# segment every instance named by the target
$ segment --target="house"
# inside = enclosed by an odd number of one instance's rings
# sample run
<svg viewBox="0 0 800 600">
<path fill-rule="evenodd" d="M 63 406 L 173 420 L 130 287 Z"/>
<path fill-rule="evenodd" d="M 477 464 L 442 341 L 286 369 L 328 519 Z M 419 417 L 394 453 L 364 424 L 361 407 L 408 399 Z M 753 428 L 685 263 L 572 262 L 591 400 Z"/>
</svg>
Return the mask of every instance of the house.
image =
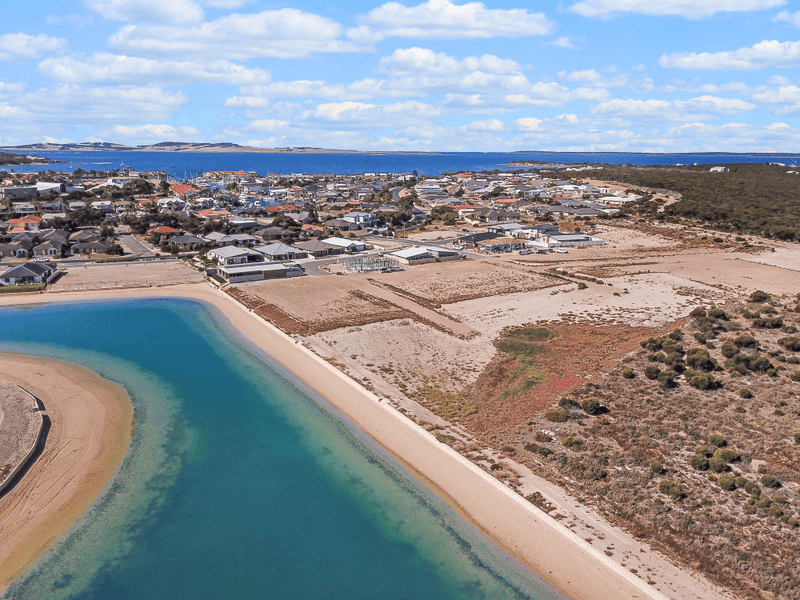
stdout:
<svg viewBox="0 0 800 600">
<path fill-rule="evenodd" d="M 362 228 L 356 222 L 337 218 L 327 220 L 323 223 L 324 227 L 331 229 L 342 231 L 356 231 Z"/>
<path fill-rule="evenodd" d="M 353 212 L 346 213 L 342 215 L 341 219 L 357 225 L 361 227 L 370 228 L 376 226 L 378 220 L 375 214 L 357 211 L 351 211 Z"/>
<path fill-rule="evenodd" d="M 268 245 L 255 247 L 254 250 L 263 254 L 268 259 L 274 261 L 282 261 L 293 260 L 301 258 L 307 258 L 308 254 L 304 250 L 280 243 L 274 243 Z"/>
<path fill-rule="evenodd" d="M 278 226 L 272 226 L 254 232 L 255 236 L 259 237 L 265 241 L 272 241 L 292 237 L 296 237 L 299 235 L 295 232 Z"/>
<path fill-rule="evenodd" d="M 0 244 L 0 257 L 7 257 L 24 258 L 28 256 L 32 248 L 33 244 L 29 241 L 14 241 L 4 244 Z"/>
<path fill-rule="evenodd" d="M 318 240 L 308 240 L 310 241 L 299 242 L 294 244 L 295 247 L 304 251 L 309 255 L 317 258 L 344 253 L 344 248 Z"/>
<path fill-rule="evenodd" d="M 58 272 L 55 266 L 45 262 L 25 262 L 27 263 L 11 268 L 0 275 L 0 285 L 15 285 L 36 284 L 43 283 L 49 280 Z"/>
<path fill-rule="evenodd" d="M 63 239 L 55 238 L 54 239 L 45 241 L 37 245 L 32 248 L 32 255 L 39 257 L 45 257 L 58 258 L 62 257 L 67 246 Z"/>
<path fill-rule="evenodd" d="M 38 229 L 43 219 L 37 216 L 27 216 L 20 218 L 14 219 L 10 219 L 9 222 L 12 227 L 21 227 L 26 228 L 34 231 Z"/>
<path fill-rule="evenodd" d="M 203 236 L 205 240 L 211 243 L 218 244 L 224 246 L 239 246 L 256 243 L 257 239 L 253 236 L 248 234 L 226 234 L 219 232 L 211 232 Z"/>
<path fill-rule="evenodd" d="M 10 186 L 0 187 L 0 199 L 7 199 L 33 201 L 38 199 L 39 195 L 37 187 L 35 186 Z"/>
<path fill-rule="evenodd" d="M 88 255 L 93 254 L 105 254 L 110 246 L 110 244 L 100 240 L 93 240 L 95 241 L 80 242 L 74 245 L 70 248 L 71 254 L 84 254 Z"/>
<path fill-rule="evenodd" d="M 366 250 L 366 244 L 360 241 L 349 239 L 333 237 L 322 240 L 328 244 L 340 247 L 347 253 L 351 253 L 360 252 Z"/>
<path fill-rule="evenodd" d="M 506 223 L 504 224 L 497 224 L 486 227 L 486 231 L 492 232 L 504 236 L 512 235 L 516 230 L 523 229 L 523 226 L 518 223 Z"/>
<path fill-rule="evenodd" d="M 434 246 L 415 246 L 388 253 L 388 255 L 396 258 L 398 262 L 408 265 L 413 265 L 446 260 L 452 260 L 462 258 L 458 252 Z"/>
<path fill-rule="evenodd" d="M 240 248 L 232 246 L 225 246 L 220 248 L 215 248 L 209 251 L 207 254 L 217 260 L 219 264 L 224 265 L 244 264 L 254 262 L 260 262 L 264 260 L 264 255 L 248 248 Z"/>
<path fill-rule="evenodd" d="M 178 235 L 171 237 L 166 240 L 168 244 L 175 244 L 184 249 L 193 249 L 207 243 L 204 239 L 188 234 Z"/>
<path fill-rule="evenodd" d="M 281 278 L 301 276 L 305 274 L 305 270 L 299 265 L 286 265 L 279 263 L 255 263 L 257 264 L 237 265 L 223 265 L 218 268 L 218 273 L 230 283 L 238 283 L 250 281 L 257 281 Z"/>
<path fill-rule="evenodd" d="M 147 234 L 179 234 L 180 232 L 179 230 L 171 227 L 162 225 L 163 226 L 158 226 L 147 230 Z"/>
</svg>

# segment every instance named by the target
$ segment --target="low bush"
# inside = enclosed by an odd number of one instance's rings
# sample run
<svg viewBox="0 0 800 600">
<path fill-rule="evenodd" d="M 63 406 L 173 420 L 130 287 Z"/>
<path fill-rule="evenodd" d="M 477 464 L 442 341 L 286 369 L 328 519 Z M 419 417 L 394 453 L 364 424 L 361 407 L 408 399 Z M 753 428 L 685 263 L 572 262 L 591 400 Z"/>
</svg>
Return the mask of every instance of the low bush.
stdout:
<svg viewBox="0 0 800 600">
<path fill-rule="evenodd" d="M 644 373 L 647 378 L 651 380 L 656 380 L 661 372 L 659 368 L 653 365 L 651 365 L 645 368 Z"/>
<path fill-rule="evenodd" d="M 569 414 L 567 410 L 562 407 L 558 407 L 560 408 L 550 409 L 544 413 L 544 418 L 549 421 L 554 422 L 566 422 L 569 418 Z"/>
<path fill-rule="evenodd" d="M 599 400 L 595 398 L 588 398 L 581 403 L 581 407 L 583 411 L 590 415 L 595 415 L 600 411 L 601 407 Z"/>
<path fill-rule="evenodd" d="M 702 471 L 709 470 L 709 462 L 707 458 L 701 454 L 695 454 L 690 460 L 690 465 L 695 469 Z"/>
<path fill-rule="evenodd" d="M 681 489 L 673 480 L 669 479 L 663 479 L 659 484 L 659 491 L 662 493 L 671 497 L 675 500 L 679 500 L 685 496 Z"/>
<path fill-rule="evenodd" d="M 719 448 L 713 455 L 720 458 L 728 463 L 735 462 L 741 460 L 740 454 L 731 449 L 727 448 Z"/>
<path fill-rule="evenodd" d="M 697 371 L 686 371 L 686 379 L 689 385 L 700 390 L 708 390 L 717 388 L 718 383 L 711 374 Z"/>
<path fill-rule="evenodd" d="M 728 468 L 728 463 L 722 458 L 718 456 L 714 456 L 708 461 L 710 470 L 716 473 L 720 473 L 725 472 Z"/>
<path fill-rule="evenodd" d="M 757 347 L 758 343 L 757 339 L 751 336 L 747 335 L 743 335 L 737 337 L 734 341 L 735 345 L 741 348 L 746 347 Z"/>
<path fill-rule="evenodd" d="M 665 471 L 664 470 L 664 469 L 660 462 L 656 461 L 653 461 L 650 466 L 651 472 L 656 475 L 658 475 Z"/>
<path fill-rule="evenodd" d="M 632 379 L 636 376 L 635 375 L 634 371 L 631 369 L 626 367 L 622 369 L 621 373 L 623 378 L 628 379 Z"/>
<path fill-rule="evenodd" d="M 749 298 L 749 301 L 753 303 L 762 303 L 766 302 L 770 300 L 770 295 L 764 291 L 758 290 L 752 293 Z"/>
<path fill-rule="evenodd" d="M 800 340 L 796 337 L 787 337 L 778 339 L 778 344 L 779 344 L 788 350 L 794 352 L 800 351 Z"/>
<path fill-rule="evenodd" d="M 735 477 L 732 475 L 721 475 L 718 480 L 718 484 L 723 490 L 728 491 L 732 491 L 736 489 Z"/>
<path fill-rule="evenodd" d="M 750 389 L 746 387 L 743 387 L 739 389 L 738 393 L 740 397 L 746 399 L 750 399 L 754 397 L 753 393 Z"/>
<path fill-rule="evenodd" d="M 583 446 L 583 441 L 573 435 L 570 435 L 562 440 L 562 445 L 567 448 L 573 450 L 580 450 Z"/>
<path fill-rule="evenodd" d="M 718 434 L 713 434 L 709 436 L 709 444 L 715 447 L 719 448 L 723 447 L 727 445 L 727 441 L 722 435 Z"/>
<path fill-rule="evenodd" d="M 761 479 L 761 484 L 768 488 L 778 488 L 779 484 L 778 480 L 773 476 L 768 474 L 764 474 Z"/>
</svg>

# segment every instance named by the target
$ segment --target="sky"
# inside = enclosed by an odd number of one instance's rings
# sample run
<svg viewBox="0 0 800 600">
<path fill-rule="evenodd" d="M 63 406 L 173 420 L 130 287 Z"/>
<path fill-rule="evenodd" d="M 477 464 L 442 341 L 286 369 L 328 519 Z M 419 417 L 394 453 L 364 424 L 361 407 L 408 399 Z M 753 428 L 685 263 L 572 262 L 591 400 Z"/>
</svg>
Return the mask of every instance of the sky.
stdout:
<svg viewBox="0 0 800 600">
<path fill-rule="evenodd" d="M 598 0 L 467 2 L 436 0 L 334 2 L 303 0 L 289 4 L 256 0 L 39 0 L 22 4 L 3 2 L 0 14 L 0 145 L 101 141 L 138 145 L 163 141 L 226 142 L 257 146 L 399 151 L 505 151 L 528 150 L 657 152 L 800 152 L 800 2 L 783 0 Z"/>
</svg>

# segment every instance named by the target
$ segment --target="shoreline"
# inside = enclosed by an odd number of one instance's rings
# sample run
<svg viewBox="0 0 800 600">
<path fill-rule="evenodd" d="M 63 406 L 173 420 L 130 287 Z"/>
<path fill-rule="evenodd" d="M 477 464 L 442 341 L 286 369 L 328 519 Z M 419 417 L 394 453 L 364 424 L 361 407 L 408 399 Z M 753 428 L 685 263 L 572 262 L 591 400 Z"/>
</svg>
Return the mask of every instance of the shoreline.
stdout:
<svg viewBox="0 0 800 600">
<path fill-rule="evenodd" d="M 106 486 L 123 460 L 130 443 L 134 416 L 133 407 L 125 391 L 86 368 L 60 361 L 19 354 L 0 352 L 0 377 L 24 388 L 43 404 L 46 423 L 34 459 L 14 485 L 0 496 L 0 594 L 42 556 L 85 512 Z"/>
<path fill-rule="evenodd" d="M 204 284 L 177 285 L 172 287 L 28 295 L 0 299 L 0 306 L 26 305 L 57 302 L 156 297 L 173 297 L 205 302 L 222 314 L 233 328 L 335 408 L 482 532 L 547 582 L 574 599 L 606 597 L 622 598 L 667 597 L 616 563 L 590 544 L 446 445 L 439 442 L 428 432 L 295 340 L 220 291 L 212 289 Z"/>
</svg>

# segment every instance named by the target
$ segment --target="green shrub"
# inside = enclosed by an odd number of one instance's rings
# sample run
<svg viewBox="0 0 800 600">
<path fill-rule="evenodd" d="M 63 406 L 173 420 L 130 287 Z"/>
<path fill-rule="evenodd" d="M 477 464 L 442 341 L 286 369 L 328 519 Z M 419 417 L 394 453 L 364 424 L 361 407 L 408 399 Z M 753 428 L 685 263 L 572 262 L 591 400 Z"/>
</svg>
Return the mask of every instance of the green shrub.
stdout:
<svg viewBox="0 0 800 600">
<path fill-rule="evenodd" d="M 777 479 L 773 476 L 768 474 L 764 474 L 761 479 L 761 484 L 768 488 L 774 488 L 778 487 L 779 483 Z"/>
<path fill-rule="evenodd" d="M 750 389 L 746 387 L 741 387 L 743 388 L 740 388 L 738 393 L 740 397 L 746 399 L 750 399 L 754 397 L 753 393 Z"/>
<path fill-rule="evenodd" d="M 723 490 L 728 491 L 732 491 L 736 489 L 735 478 L 733 475 L 726 475 L 728 474 L 720 476 L 717 483 Z"/>
<path fill-rule="evenodd" d="M 649 366 L 645 368 L 644 373 L 647 378 L 651 380 L 656 380 L 661 372 L 659 368 L 653 365 L 649 365 Z"/>
<path fill-rule="evenodd" d="M 694 468 L 698 470 L 703 471 L 708 470 L 709 466 L 709 462 L 707 458 L 700 454 L 695 454 L 690 460 L 690 465 Z"/>
<path fill-rule="evenodd" d="M 568 397 L 563 397 L 559 399 L 558 405 L 563 408 L 568 409 L 574 408 L 575 409 L 580 408 L 580 404 L 572 398 Z"/>
<path fill-rule="evenodd" d="M 664 389 L 672 388 L 678 386 L 674 378 L 678 375 L 673 369 L 668 369 L 658 374 L 657 379 Z"/>
<path fill-rule="evenodd" d="M 659 491 L 664 494 L 668 495 L 674 499 L 679 500 L 685 496 L 681 489 L 673 480 L 669 479 L 663 479 L 659 484 Z"/>
<path fill-rule="evenodd" d="M 543 443 L 548 443 L 554 441 L 551 437 L 546 434 L 542 432 L 537 432 L 535 436 L 535 440 L 538 442 Z"/>
<path fill-rule="evenodd" d="M 740 454 L 731 449 L 727 448 L 719 448 L 713 455 L 720 458 L 728 463 L 735 462 L 741 460 Z"/>
<path fill-rule="evenodd" d="M 729 341 L 726 341 L 721 348 L 721 352 L 724 357 L 729 359 L 734 357 L 738 352 L 737 346 Z"/>
<path fill-rule="evenodd" d="M 757 497 L 761 495 L 761 491 L 759 487 L 755 482 L 748 481 L 744 486 L 745 491 L 750 494 Z"/>
<path fill-rule="evenodd" d="M 532 453 L 538 453 L 540 447 L 535 444 L 529 443 L 523 446 L 524 450 L 525 450 Z"/>
<path fill-rule="evenodd" d="M 779 344 L 788 350 L 794 352 L 800 351 L 800 340 L 796 337 L 786 337 L 778 340 L 778 344 Z"/>
<path fill-rule="evenodd" d="M 750 295 L 749 300 L 752 303 L 762 303 L 766 302 L 770 300 L 770 296 L 765 292 L 761 290 L 757 290 Z"/>
<path fill-rule="evenodd" d="M 621 373 L 623 378 L 630 379 L 634 379 L 635 375 L 634 371 L 631 369 L 626 367 L 622 369 Z"/>
<path fill-rule="evenodd" d="M 714 456 L 708 461 L 710 470 L 716 473 L 722 473 L 728 469 L 728 463 L 722 458 L 718 456 Z"/>
<path fill-rule="evenodd" d="M 650 466 L 651 472 L 656 475 L 660 474 L 664 471 L 663 467 L 660 462 L 656 461 L 653 461 Z"/>
<path fill-rule="evenodd" d="M 544 418 L 549 421 L 554 422 L 566 422 L 569 418 L 569 414 L 567 410 L 562 407 L 558 407 L 560 408 L 550 409 L 544 413 Z"/>
<path fill-rule="evenodd" d="M 774 329 L 781 328 L 784 324 L 783 320 L 779 317 L 769 317 L 767 318 L 757 318 L 753 320 L 753 326 L 757 328 L 764 329 Z"/>
<path fill-rule="evenodd" d="M 800 382 L 800 371 L 794 371 L 791 376 L 791 380 L 795 382 Z"/>
<path fill-rule="evenodd" d="M 800 432 L 798 432 L 794 434 L 794 440 L 795 444 L 800 444 Z"/>
<path fill-rule="evenodd" d="M 747 335 L 743 335 L 737 337 L 734 341 L 735 345 L 741 348 L 746 347 L 758 347 L 758 341 L 754 337 Z"/>
<path fill-rule="evenodd" d="M 701 307 L 697 307 L 690 312 L 690 316 L 694 318 L 703 317 L 705 317 L 707 313 L 705 309 Z"/>
<path fill-rule="evenodd" d="M 740 476 L 735 478 L 735 484 L 737 488 L 742 488 L 746 485 L 747 481 L 744 477 Z"/>
<path fill-rule="evenodd" d="M 723 309 L 717 308 L 713 308 L 706 314 L 712 318 L 724 320 L 728 320 L 728 316 Z"/>
<path fill-rule="evenodd" d="M 690 386 L 700 390 L 706 390 L 713 389 L 717 386 L 717 382 L 711 374 L 694 371 L 687 371 L 686 378 Z"/>
<path fill-rule="evenodd" d="M 601 407 L 599 400 L 595 398 L 588 398 L 581 403 L 581 407 L 586 413 L 590 415 L 594 415 L 598 413 Z"/>
<path fill-rule="evenodd" d="M 780 517 L 783 515 L 783 511 L 781 509 L 777 504 L 773 503 L 769 506 L 767 513 L 768 512 L 769 516 L 776 517 Z"/>
<path fill-rule="evenodd" d="M 734 408 L 734 412 L 739 413 L 741 414 L 746 412 L 746 410 L 741 404 L 737 404 Z"/>
<path fill-rule="evenodd" d="M 719 434 L 713 434 L 709 436 L 709 444 L 716 447 L 720 448 L 726 446 L 727 442 L 723 436 Z"/>
<path fill-rule="evenodd" d="M 685 361 L 689 367 L 696 370 L 709 371 L 713 370 L 717 366 L 715 361 L 711 357 L 707 350 L 700 348 L 694 348 L 687 353 Z"/>
<path fill-rule="evenodd" d="M 581 449 L 583 445 L 583 441 L 573 435 L 569 435 L 562 440 L 562 445 L 567 448 L 574 450 Z"/>
</svg>

